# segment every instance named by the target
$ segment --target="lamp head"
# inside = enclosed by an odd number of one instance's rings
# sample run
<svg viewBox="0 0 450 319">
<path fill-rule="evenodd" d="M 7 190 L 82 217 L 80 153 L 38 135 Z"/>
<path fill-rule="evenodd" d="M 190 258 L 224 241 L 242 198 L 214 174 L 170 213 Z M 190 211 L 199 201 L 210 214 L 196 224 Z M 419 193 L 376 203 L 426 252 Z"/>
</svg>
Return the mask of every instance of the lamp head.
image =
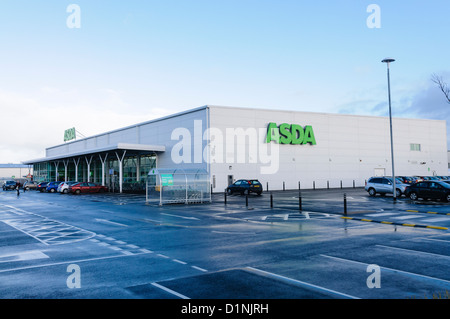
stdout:
<svg viewBox="0 0 450 319">
<path fill-rule="evenodd" d="M 395 59 L 391 58 L 386 58 L 381 61 L 384 63 L 390 63 L 395 61 Z"/>
</svg>

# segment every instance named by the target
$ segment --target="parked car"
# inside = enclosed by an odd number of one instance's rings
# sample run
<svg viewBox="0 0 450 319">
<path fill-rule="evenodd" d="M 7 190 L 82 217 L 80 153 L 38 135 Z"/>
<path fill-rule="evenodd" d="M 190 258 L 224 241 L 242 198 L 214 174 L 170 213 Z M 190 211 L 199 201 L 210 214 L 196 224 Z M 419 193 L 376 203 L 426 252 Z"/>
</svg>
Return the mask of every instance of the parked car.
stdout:
<svg viewBox="0 0 450 319">
<path fill-rule="evenodd" d="M 75 181 L 69 181 L 67 182 L 63 182 L 59 184 L 57 188 L 57 192 L 66 194 L 69 193 L 69 186 L 72 185 L 79 183 Z"/>
<path fill-rule="evenodd" d="M 38 185 L 39 184 L 35 181 L 28 181 L 24 183 L 23 188 L 26 190 L 34 189 L 36 190 Z"/>
<path fill-rule="evenodd" d="M 401 183 L 407 184 L 411 184 L 416 182 L 417 181 L 413 178 L 408 176 L 398 176 L 398 178 L 403 182 Z"/>
<path fill-rule="evenodd" d="M 367 182 L 365 186 L 365 190 L 369 193 L 370 196 L 375 196 L 377 193 L 383 195 L 388 194 L 393 194 L 393 185 L 392 178 L 388 177 L 371 177 Z M 402 183 L 400 179 L 396 178 L 396 197 L 400 197 L 404 194 L 408 184 Z"/>
<path fill-rule="evenodd" d="M 49 182 L 42 182 L 38 184 L 36 190 L 42 192 L 46 191 L 46 188 Z"/>
<path fill-rule="evenodd" d="M 69 192 L 77 194 L 84 193 L 95 193 L 104 192 L 108 191 L 108 187 L 100 185 L 95 183 L 87 182 L 79 182 L 72 185 L 69 185 Z"/>
<path fill-rule="evenodd" d="M 50 182 L 47 184 L 46 191 L 49 192 L 53 193 L 56 192 L 58 187 L 60 183 L 63 183 L 59 181 L 55 182 Z"/>
<path fill-rule="evenodd" d="M 8 180 L 9 181 L 5 181 L 2 187 L 4 191 L 8 190 L 12 190 L 16 189 L 17 184 L 16 181 Z"/>
<path fill-rule="evenodd" d="M 410 176 L 409 178 L 411 179 L 413 183 L 417 183 L 418 182 L 422 180 L 418 177 L 416 176 Z"/>
<path fill-rule="evenodd" d="M 241 179 L 232 184 L 228 186 L 226 190 L 229 195 L 236 193 L 245 194 L 243 193 L 249 194 L 253 192 L 260 196 L 263 191 L 263 188 L 261 184 L 258 180 L 247 180 Z"/>
<path fill-rule="evenodd" d="M 437 199 L 444 200 L 448 202 L 450 201 L 450 184 L 443 181 L 435 181 L 425 181 L 419 182 L 408 187 L 406 191 L 406 195 L 412 200 L 417 200 L 421 198 L 425 200 L 430 199 Z"/>
</svg>

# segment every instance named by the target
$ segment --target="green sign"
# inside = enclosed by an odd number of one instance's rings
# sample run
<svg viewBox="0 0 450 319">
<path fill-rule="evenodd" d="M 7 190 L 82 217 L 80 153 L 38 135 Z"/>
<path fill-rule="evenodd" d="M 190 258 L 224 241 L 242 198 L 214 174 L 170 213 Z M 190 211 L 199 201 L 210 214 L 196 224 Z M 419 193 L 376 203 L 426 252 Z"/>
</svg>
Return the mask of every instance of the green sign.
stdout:
<svg viewBox="0 0 450 319">
<path fill-rule="evenodd" d="M 76 133 L 75 128 L 71 128 L 66 130 L 65 129 L 64 136 L 64 142 L 69 141 L 75 139 L 76 139 Z"/>
<path fill-rule="evenodd" d="M 171 174 L 161 174 L 161 182 L 162 186 L 172 186 L 173 184 L 173 175 Z"/>
<path fill-rule="evenodd" d="M 291 144 L 295 145 L 306 144 L 316 145 L 316 142 L 312 126 L 306 126 L 303 128 L 302 126 L 295 124 L 290 124 L 284 123 L 278 126 L 276 123 L 269 123 L 267 131 L 266 143 L 271 143 L 269 142 L 274 141 L 280 144 Z"/>
</svg>

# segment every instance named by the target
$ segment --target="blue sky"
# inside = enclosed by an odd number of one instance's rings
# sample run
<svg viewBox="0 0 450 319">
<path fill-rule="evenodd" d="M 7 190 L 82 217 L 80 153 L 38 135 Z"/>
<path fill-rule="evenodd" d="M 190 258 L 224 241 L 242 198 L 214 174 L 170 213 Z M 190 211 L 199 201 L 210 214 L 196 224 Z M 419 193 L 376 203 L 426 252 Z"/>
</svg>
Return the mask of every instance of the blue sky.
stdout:
<svg viewBox="0 0 450 319">
<path fill-rule="evenodd" d="M 0 147 L 0 163 L 18 162 L 44 156 L 44 149 L 63 142 L 64 129 L 74 127 L 87 136 L 206 104 L 369 115 L 388 115 L 386 67 L 380 60 L 388 56 L 396 59 L 391 68 L 391 79 L 393 115 L 399 117 L 450 119 L 450 105 L 430 78 L 433 73 L 440 74 L 450 84 L 449 41 L 450 21 L 448 17 L 450 2 L 446 0 L 417 1 L 303 0 L 226 0 L 119 1 L 43 0 L 39 1 L 3 0 L 0 5 L 0 104 L 2 115 L 1 137 L 15 128 L 16 132 L 1 140 Z M 70 15 L 66 10 L 70 4 L 77 4 L 81 10 L 81 28 L 70 29 L 65 22 Z M 367 7 L 375 3 L 380 9 L 380 28 L 369 28 Z M 20 128 L 32 126 L 40 128 L 32 134 Z"/>
</svg>

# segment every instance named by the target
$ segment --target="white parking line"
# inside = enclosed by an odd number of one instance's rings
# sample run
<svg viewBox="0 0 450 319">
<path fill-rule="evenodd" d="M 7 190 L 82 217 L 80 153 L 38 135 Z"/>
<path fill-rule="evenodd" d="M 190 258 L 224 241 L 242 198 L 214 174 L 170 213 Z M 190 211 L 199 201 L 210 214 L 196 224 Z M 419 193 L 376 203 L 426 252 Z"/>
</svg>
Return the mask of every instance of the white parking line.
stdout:
<svg viewBox="0 0 450 319">
<path fill-rule="evenodd" d="M 360 298 L 350 295 L 333 290 L 305 282 L 290 278 L 276 274 L 265 271 L 251 267 L 246 267 L 246 268 L 251 270 L 262 275 L 268 276 L 291 284 L 295 284 L 303 287 L 312 288 L 313 290 L 317 290 L 321 292 L 331 293 L 331 294 L 346 298 L 355 299 L 360 299 Z"/>
<path fill-rule="evenodd" d="M 406 215 L 402 216 L 392 217 L 392 219 L 403 220 L 410 219 L 421 218 L 425 217 L 422 215 Z"/>
<path fill-rule="evenodd" d="M 367 216 L 374 217 L 378 217 L 389 216 L 396 215 L 399 213 L 376 213 L 372 214 L 367 214 Z"/>
<path fill-rule="evenodd" d="M 380 266 L 381 269 L 394 272 L 395 273 L 401 273 L 405 275 L 416 277 L 424 278 L 429 280 L 441 282 L 450 283 L 450 281 L 443 279 L 428 276 L 409 272 L 396 269 L 392 268 L 384 267 Z M 366 266 L 370 264 L 362 262 L 347 259 L 331 256 L 320 254 L 320 256 L 345 262 L 353 263 Z"/>
<path fill-rule="evenodd" d="M 161 215 L 165 215 L 168 216 L 181 218 L 185 219 L 194 220 L 199 220 L 198 218 L 194 217 L 190 217 L 177 215 L 165 213 L 161 213 Z"/>
<path fill-rule="evenodd" d="M 82 259 L 65 261 L 53 263 L 43 264 L 28 266 L 0 270 L 0 273 L 4 273 L 9 272 L 25 270 L 38 268 L 49 267 L 68 264 L 78 264 L 78 263 L 94 261 L 112 259 L 117 258 L 128 257 L 128 254 L 122 254 L 120 255 L 111 256 L 92 258 Z M 133 254 L 133 256 L 147 254 L 145 253 L 135 253 L 137 254 Z"/>
<path fill-rule="evenodd" d="M 150 284 L 161 289 L 182 299 L 190 299 L 190 298 L 175 291 L 165 287 L 159 284 L 155 283 L 152 283 Z"/>
<path fill-rule="evenodd" d="M 377 247 L 381 247 L 390 249 L 403 251 L 412 253 L 416 254 L 417 253 L 432 256 L 437 257 L 450 258 L 450 256 L 432 253 L 421 251 L 409 249 L 395 247 L 391 246 L 379 245 L 374 245 Z"/>
<path fill-rule="evenodd" d="M 49 258 L 49 256 L 40 251 L 24 251 L 26 252 L 21 252 L 3 255 L 0 256 L 0 263 L 31 260 Z"/>
<path fill-rule="evenodd" d="M 196 266 L 191 266 L 191 268 L 193 268 L 203 272 L 207 272 L 207 270 Z"/>
<path fill-rule="evenodd" d="M 428 218 L 421 220 L 424 222 L 435 222 L 450 221 L 450 218 L 448 217 L 436 217 L 432 218 Z"/>
</svg>

